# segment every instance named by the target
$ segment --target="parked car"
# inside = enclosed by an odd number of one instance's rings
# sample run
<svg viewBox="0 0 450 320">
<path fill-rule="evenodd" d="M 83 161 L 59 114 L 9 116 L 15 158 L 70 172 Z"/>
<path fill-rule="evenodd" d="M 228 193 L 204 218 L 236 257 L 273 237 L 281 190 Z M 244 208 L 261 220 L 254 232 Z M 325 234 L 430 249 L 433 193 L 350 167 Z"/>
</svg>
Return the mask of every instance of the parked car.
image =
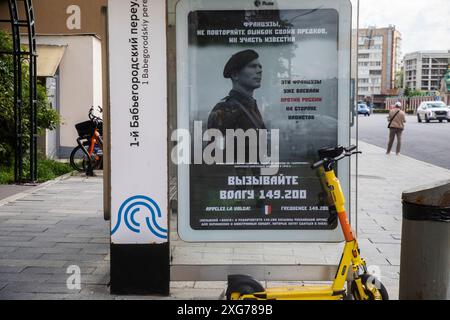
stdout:
<svg viewBox="0 0 450 320">
<path fill-rule="evenodd" d="M 438 101 L 428 101 L 426 102 L 422 102 L 420 106 L 418 107 L 417 112 L 417 116 L 418 122 L 426 121 L 427 123 L 433 120 L 437 120 L 441 122 L 445 120 L 450 123 L 450 109 L 444 102 Z"/>
<path fill-rule="evenodd" d="M 366 116 L 370 116 L 371 112 L 371 111 L 367 105 L 365 104 L 360 104 L 362 103 L 358 104 L 358 114 L 362 114 Z"/>
</svg>

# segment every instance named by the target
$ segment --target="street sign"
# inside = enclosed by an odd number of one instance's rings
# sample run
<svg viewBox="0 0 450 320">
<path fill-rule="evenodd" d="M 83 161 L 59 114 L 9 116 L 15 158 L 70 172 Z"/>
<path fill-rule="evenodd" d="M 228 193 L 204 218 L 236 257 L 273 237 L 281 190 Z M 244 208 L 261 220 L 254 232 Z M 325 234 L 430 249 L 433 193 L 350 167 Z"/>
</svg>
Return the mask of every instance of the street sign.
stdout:
<svg viewBox="0 0 450 320">
<path fill-rule="evenodd" d="M 109 0 L 109 42 L 111 118 L 111 241 L 116 244 L 163 243 L 168 242 L 167 219 L 168 197 L 167 119 L 166 56 L 166 5 L 164 0 L 155 1 L 139 0 L 133 1 Z"/>
<path fill-rule="evenodd" d="M 168 227 L 168 207 L 167 106 L 166 0 L 135 0 L 131 1 L 109 0 L 108 5 L 110 91 L 110 158 L 111 164 L 110 169 L 111 185 L 110 190 L 111 216 L 111 294 L 169 294 L 170 284 L 170 255 Z"/>
</svg>

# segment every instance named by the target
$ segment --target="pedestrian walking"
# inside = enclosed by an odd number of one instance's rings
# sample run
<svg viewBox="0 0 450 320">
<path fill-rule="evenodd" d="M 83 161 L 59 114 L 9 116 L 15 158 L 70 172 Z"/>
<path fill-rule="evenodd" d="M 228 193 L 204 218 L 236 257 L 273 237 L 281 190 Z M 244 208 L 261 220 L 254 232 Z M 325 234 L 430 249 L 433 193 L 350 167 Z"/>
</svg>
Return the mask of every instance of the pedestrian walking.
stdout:
<svg viewBox="0 0 450 320">
<path fill-rule="evenodd" d="M 406 121 L 406 115 L 402 108 L 402 104 L 399 102 L 397 102 L 392 110 L 390 110 L 388 118 L 389 138 L 388 146 L 386 154 L 389 155 L 391 151 L 394 141 L 395 137 L 397 137 L 397 143 L 396 154 L 399 156 L 401 148 L 402 133 L 403 133 Z"/>
</svg>

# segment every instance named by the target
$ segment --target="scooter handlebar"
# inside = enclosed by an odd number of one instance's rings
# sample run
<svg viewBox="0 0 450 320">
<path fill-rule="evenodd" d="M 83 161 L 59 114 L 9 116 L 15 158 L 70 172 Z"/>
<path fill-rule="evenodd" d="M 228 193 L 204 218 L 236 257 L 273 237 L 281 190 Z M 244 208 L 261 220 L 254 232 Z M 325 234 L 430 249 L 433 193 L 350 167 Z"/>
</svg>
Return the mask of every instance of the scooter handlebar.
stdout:
<svg viewBox="0 0 450 320">
<path fill-rule="evenodd" d="M 324 164 L 324 160 L 321 160 L 317 162 L 312 165 L 311 168 L 312 169 L 314 170 L 317 169 Z"/>
<path fill-rule="evenodd" d="M 321 166 L 327 161 L 334 160 L 332 161 L 337 161 L 341 160 L 346 157 L 348 157 L 355 154 L 360 154 L 363 152 L 359 151 L 353 151 L 357 149 L 357 146 L 355 145 L 351 145 L 350 147 L 346 148 L 344 148 L 345 153 L 342 155 L 336 158 L 332 159 L 323 159 L 311 165 L 311 169 L 315 170 L 316 169 L 317 169 Z"/>
</svg>

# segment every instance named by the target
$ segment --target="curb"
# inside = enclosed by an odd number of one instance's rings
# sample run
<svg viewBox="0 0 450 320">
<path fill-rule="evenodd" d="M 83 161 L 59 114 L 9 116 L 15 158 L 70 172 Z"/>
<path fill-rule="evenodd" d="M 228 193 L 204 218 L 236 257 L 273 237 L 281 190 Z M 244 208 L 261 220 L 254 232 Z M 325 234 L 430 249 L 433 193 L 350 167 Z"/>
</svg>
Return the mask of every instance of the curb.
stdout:
<svg viewBox="0 0 450 320">
<path fill-rule="evenodd" d="M 66 174 L 60 176 L 54 179 L 43 183 L 29 189 L 8 197 L 1 200 L 0 201 L 0 207 L 8 203 L 15 201 L 33 193 L 39 190 L 67 179 L 75 174 L 75 170 Z"/>
</svg>

